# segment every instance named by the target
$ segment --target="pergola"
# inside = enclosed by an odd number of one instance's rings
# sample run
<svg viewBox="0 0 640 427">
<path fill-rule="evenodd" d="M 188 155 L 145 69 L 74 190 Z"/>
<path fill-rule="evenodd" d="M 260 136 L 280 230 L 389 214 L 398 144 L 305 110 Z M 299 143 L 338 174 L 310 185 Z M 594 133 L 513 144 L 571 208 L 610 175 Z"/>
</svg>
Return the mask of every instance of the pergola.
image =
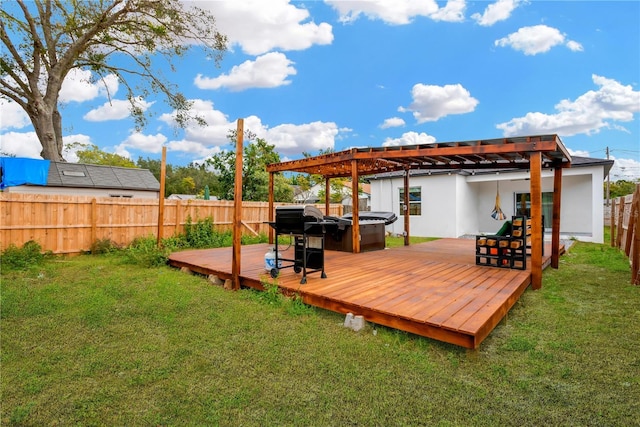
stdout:
<svg viewBox="0 0 640 427">
<path fill-rule="evenodd" d="M 353 225 L 352 230 L 353 252 L 360 252 L 358 208 L 358 181 L 360 177 L 389 172 L 404 171 L 404 209 L 409 206 L 409 185 L 410 171 L 421 169 L 447 170 L 520 169 L 530 171 L 530 181 L 532 231 L 531 254 L 532 288 L 540 289 L 542 280 L 542 250 L 543 246 L 542 223 L 542 190 L 541 177 L 543 168 L 554 170 L 552 230 L 552 250 L 551 267 L 558 268 L 560 241 L 560 213 L 562 182 L 562 168 L 571 167 L 571 156 L 559 137 L 554 134 L 506 138 L 387 147 L 355 148 L 343 151 L 268 165 L 269 179 L 269 221 L 274 221 L 274 174 L 287 171 L 322 175 L 325 180 L 325 212 L 329 212 L 330 178 L 350 177 L 352 184 Z M 409 215 L 404 214 L 404 244 L 409 245 Z M 271 231 L 269 243 L 273 243 L 273 235 Z"/>
</svg>

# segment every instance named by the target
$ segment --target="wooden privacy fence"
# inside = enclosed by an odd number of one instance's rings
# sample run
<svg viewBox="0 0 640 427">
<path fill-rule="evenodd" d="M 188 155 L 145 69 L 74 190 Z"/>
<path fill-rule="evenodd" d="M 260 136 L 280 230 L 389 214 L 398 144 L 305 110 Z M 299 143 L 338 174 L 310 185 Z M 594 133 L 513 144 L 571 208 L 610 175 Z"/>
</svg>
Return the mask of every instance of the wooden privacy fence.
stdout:
<svg viewBox="0 0 640 427">
<path fill-rule="evenodd" d="M 126 245 L 138 237 L 157 236 L 158 226 L 159 200 L 138 198 L 97 198 L 85 196 L 72 196 L 8 193 L 0 193 L 0 249 L 4 251 L 11 243 L 20 246 L 31 240 L 38 242 L 44 250 L 59 254 L 86 252 L 96 240 L 109 239 L 119 245 Z M 162 236 L 167 237 L 184 233 L 184 226 L 190 218 L 193 223 L 211 216 L 216 229 L 220 231 L 231 230 L 233 226 L 233 201 L 177 200 L 164 200 L 164 214 Z M 247 234 L 268 234 L 268 224 L 268 202 L 243 202 L 242 207 L 243 232 Z M 342 216 L 342 204 L 331 204 L 329 215 Z M 325 205 L 317 205 L 323 212 Z"/>
<path fill-rule="evenodd" d="M 636 185 L 636 188 L 633 194 L 613 199 L 611 205 L 611 246 L 616 247 L 624 251 L 626 255 L 630 260 L 632 273 L 631 284 L 640 285 L 640 185 Z"/>
</svg>

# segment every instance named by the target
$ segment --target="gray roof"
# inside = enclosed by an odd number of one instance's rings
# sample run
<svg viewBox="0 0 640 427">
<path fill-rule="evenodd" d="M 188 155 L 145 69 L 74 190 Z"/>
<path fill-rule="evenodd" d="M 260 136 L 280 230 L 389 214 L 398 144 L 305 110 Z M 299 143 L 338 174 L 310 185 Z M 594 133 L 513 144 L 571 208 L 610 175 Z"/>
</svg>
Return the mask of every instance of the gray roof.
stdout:
<svg viewBox="0 0 640 427">
<path fill-rule="evenodd" d="M 158 181 L 148 169 L 127 168 L 121 167 L 59 162 L 51 162 L 50 164 L 47 182 L 47 186 L 87 188 L 100 188 L 156 191 L 160 191 L 160 185 Z"/>
</svg>

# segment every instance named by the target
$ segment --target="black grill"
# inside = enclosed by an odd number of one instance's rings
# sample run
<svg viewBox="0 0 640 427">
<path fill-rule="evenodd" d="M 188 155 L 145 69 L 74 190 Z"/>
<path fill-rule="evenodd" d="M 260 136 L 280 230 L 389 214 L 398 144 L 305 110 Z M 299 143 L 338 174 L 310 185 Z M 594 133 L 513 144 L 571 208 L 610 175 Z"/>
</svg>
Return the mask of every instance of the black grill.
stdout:
<svg viewBox="0 0 640 427">
<path fill-rule="evenodd" d="M 275 231 L 275 268 L 271 269 L 270 273 L 273 278 L 277 277 L 281 268 L 293 268 L 296 273 L 302 272 L 301 284 L 306 283 L 306 277 L 308 273 L 321 272 L 321 278 L 327 278 L 324 268 L 324 238 L 327 226 L 334 226 L 335 223 L 325 221 L 322 212 L 313 206 L 308 205 L 276 206 L 275 222 L 268 223 Z M 279 235 L 290 235 L 294 245 L 294 258 L 286 258 L 281 256 L 278 241 Z M 291 264 L 282 263 L 287 262 Z"/>
</svg>

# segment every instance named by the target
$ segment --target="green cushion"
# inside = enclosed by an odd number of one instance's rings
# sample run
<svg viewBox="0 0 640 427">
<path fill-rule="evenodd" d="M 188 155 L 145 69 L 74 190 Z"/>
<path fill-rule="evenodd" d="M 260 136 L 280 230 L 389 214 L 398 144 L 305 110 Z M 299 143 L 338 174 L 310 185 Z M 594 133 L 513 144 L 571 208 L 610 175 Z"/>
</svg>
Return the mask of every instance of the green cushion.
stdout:
<svg viewBox="0 0 640 427">
<path fill-rule="evenodd" d="M 498 236 L 506 236 L 510 234 L 511 230 L 511 221 L 505 221 L 505 222 L 496 234 Z"/>
</svg>

